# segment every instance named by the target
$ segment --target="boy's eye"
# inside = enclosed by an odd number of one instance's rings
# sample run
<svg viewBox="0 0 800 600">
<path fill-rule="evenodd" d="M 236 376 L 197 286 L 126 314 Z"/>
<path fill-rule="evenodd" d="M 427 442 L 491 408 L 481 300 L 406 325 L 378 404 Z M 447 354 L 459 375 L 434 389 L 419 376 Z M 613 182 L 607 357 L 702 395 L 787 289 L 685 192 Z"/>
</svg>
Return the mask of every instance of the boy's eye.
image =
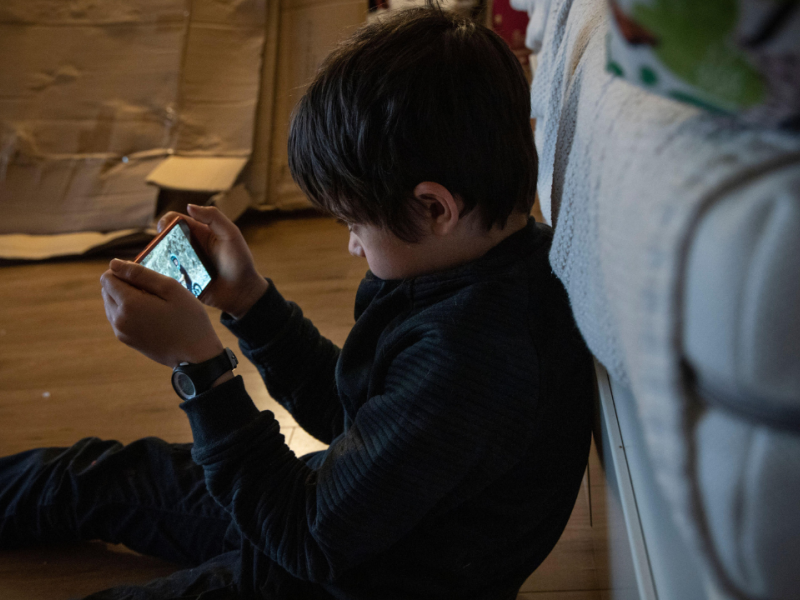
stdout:
<svg viewBox="0 0 800 600">
<path fill-rule="evenodd" d="M 337 218 L 337 222 L 346 227 L 347 227 L 348 231 L 352 232 L 356 232 L 359 228 L 359 226 L 357 223 L 349 222 L 346 220 L 342 218 Z"/>
</svg>

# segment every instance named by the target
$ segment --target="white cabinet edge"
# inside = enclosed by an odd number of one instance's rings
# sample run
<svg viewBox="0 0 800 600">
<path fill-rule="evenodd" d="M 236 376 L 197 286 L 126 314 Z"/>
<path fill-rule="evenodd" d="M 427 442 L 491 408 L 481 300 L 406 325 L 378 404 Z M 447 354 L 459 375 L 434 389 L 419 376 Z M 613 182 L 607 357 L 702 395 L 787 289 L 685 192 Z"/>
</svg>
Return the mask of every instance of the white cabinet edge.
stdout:
<svg viewBox="0 0 800 600">
<path fill-rule="evenodd" d="M 595 367 L 602 418 L 605 430 L 608 434 L 612 455 L 604 460 L 611 460 L 616 471 L 620 498 L 628 536 L 640 598 L 644 600 L 658 600 L 651 571 L 644 535 L 642 530 L 636 498 L 631 479 L 628 464 L 608 375 L 604 367 L 595 360 Z"/>
</svg>

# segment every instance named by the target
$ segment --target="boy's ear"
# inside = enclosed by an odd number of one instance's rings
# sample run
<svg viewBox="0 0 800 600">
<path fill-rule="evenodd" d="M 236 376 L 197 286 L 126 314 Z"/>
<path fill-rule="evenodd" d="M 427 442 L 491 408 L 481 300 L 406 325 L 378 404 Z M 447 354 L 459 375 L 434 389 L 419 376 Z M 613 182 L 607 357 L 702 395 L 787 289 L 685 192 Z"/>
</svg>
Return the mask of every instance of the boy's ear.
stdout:
<svg viewBox="0 0 800 600">
<path fill-rule="evenodd" d="M 414 196 L 423 206 L 423 218 L 426 229 L 430 228 L 431 232 L 436 235 L 446 235 L 454 230 L 460 218 L 463 202 L 460 198 L 451 194 L 447 188 L 435 182 L 421 182 L 414 188 Z"/>
</svg>

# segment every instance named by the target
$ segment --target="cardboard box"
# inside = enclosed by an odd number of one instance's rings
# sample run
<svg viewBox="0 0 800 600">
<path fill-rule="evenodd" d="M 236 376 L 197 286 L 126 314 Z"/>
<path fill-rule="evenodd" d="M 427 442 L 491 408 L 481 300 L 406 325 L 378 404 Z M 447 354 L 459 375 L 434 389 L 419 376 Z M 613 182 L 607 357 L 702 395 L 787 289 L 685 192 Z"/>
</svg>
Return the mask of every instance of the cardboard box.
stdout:
<svg viewBox="0 0 800 600">
<path fill-rule="evenodd" d="M 252 153 L 256 125 L 256 110 L 261 100 L 268 13 L 266 0 L 136 0 L 96 2 L 92 0 L 2 0 L 0 14 L 0 234 L 60 234 L 146 228 L 154 216 L 158 188 L 147 183 L 148 176 L 157 166 L 175 189 L 196 189 L 198 174 L 204 174 L 204 186 L 215 192 L 232 186 L 231 167 L 242 168 Z M 208 166 L 215 160 L 223 161 L 213 169 Z M 54 239 L 48 239 L 44 246 L 53 247 Z M 271 9 L 275 21 L 278 10 Z"/>
<path fill-rule="evenodd" d="M 264 53 L 262 63 L 261 82 L 252 154 L 251 159 L 244 171 L 243 178 L 253 206 L 266 205 L 268 201 L 270 166 L 274 120 L 274 111 L 281 4 L 280 0 L 273 0 L 267 3 L 268 10 L 265 35 Z"/>
<path fill-rule="evenodd" d="M 0 258 L 37 258 L 86 252 L 97 242 L 106 245 L 152 225 L 158 193 L 202 192 L 234 219 L 249 206 L 288 210 L 310 205 L 289 175 L 287 154 L 288 130 L 292 110 L 330 50 L 366 20 L 367 0 L 104 0 L 4 0 L 0 5 L 0 228 Z"/>
<path fill-rule="evenodd" d="M 365 22 L 367 10 L 367 0 L 283 0 L 280 18 L 280 35 L 278 56 L 270 176 L 267 206 L 286 210 L 308 207 L 310 203 L 292 179 L 288 166 L 288 134 L 292 111 L 312 80 L 323 60 L 340 41 L 348 36 Z"/>
</svg>

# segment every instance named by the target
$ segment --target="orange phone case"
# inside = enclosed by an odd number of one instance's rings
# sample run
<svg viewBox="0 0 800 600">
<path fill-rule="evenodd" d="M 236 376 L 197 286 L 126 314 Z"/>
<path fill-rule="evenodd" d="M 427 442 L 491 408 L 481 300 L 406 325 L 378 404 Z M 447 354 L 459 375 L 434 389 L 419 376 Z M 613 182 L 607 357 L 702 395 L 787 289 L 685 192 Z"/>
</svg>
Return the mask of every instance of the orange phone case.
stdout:
<svg viewBox="0 0 800 600">
<path fill-rule="evenodd" d="M 138 254 L 134 260 L 135 263 L 140 263 L 163 239 L 173 228 L 187 222 L 182 216 L 178 216 L 171 222 Z M 213 265 L 203 250 L 196 244 L 187 223 L 184 232 L 192 248 L 210 276 L 212 281 L 216 276 L 216 271 Z M 201 297 L 205 292 L 205 288 L 202 293 L 197 297 Z"/>
</svg>

